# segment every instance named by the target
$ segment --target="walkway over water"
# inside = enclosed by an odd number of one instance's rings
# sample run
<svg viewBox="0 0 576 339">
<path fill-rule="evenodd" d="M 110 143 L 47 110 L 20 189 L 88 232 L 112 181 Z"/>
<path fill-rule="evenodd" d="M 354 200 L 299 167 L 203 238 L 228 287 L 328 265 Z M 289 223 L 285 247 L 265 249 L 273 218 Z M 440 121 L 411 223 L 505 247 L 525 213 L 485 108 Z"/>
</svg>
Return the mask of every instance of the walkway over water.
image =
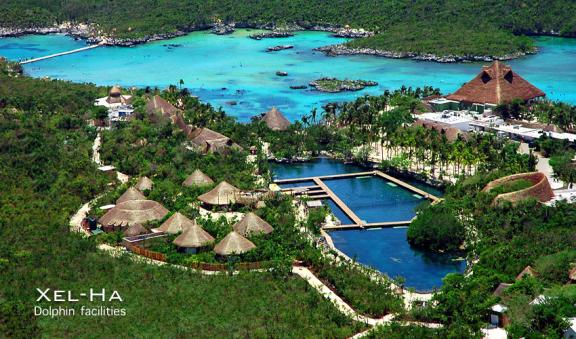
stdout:
<svg viewBox="0 0 576 339">
<path fill-rule="evenodd" d="M 376 170 L 374 171 L 349 173 L 309 177 L 276 180 L 275 183 L 280 185 L 285 184 L 293 184 L 310 182 L 310 185 L 287 188 L 282 189 L 283 192 L 294 195 L 305 196 L 312 200 L 325 199 L 331 199 L 353 223 L 349 224 L 324 226 L 325 230 L 336 230 L 391 227 L 406 226 L 410 224 L 412 220 L 394 221 L 378 222 L 368 223 L 363 220 L 326 185 L 323 180 L 328 180 L 374 176 L 382 178 L 393 184 L 400 186 L 423 197 L 432 201 L 432 203 L 439 201 L 440 198 L 413 186 L 403 181 L 386 174 L 380 171 Z"/>
<path fill-rule="evenodd" d="M 95 45 L 91 45 L 86 47 L 76 49 L 69 51 L 57 53 L 50 55 L 42 57 L 27 60 L 23 61 L 20 62 L 21 65 L 32 63 L 40 61 L 57 57 L 70 54 L 76 53 L 96 48 L 104 45 L 103 41 L 100 43 Z"/>
</svg>

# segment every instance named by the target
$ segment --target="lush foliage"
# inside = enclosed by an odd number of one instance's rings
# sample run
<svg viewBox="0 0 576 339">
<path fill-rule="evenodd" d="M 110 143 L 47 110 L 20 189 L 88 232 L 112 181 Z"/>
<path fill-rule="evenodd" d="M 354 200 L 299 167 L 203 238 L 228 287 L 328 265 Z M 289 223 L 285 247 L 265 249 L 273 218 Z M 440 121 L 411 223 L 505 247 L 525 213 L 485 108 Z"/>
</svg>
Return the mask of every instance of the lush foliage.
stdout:
<svg viewBox="0 0 576 339">
<path fill-rule="evenodd" d="M 100 0 L 63 0 L 55 1 L 33 0 L 9 0 L 1 2 L 0 26 L 45 26 L 57 21 L 80 21 L 97 23 L 105 32 L 120 37 L 140 37 L 152 34 L 206 27 L 217 20 L 241 23 L 245 25 L 274 24 L 278 26 L 295 23 L 308 27 L 315 25 L 350 25 L 384 33 L 376 38 L 367 40 L 366 44 L 404 51 L 412 50 L 418 45 L 423 51 L 452 54 L 471 53 L 481 55 L 488 53 L 502 54 L 530 48 L 531 43 L 521 38 L 514 38 L 511 34 L 537 34 L 555 32 L 568 36 L 574 36 L 576 29 L 576 21 L 571 15 L 575 10 L 573 2 L 567 0 L 557 1 L 516 1 L 497 2 L 485 0 L 466 2 L 451 0 L 441 2 L 392 0 L 382 1 L 361 1 L 343 0 L 333 4 L 320 0 L 264 1 L 138 0 L 115 2 Z"/>
<path fill-rule="evenodd" d="M 481 55 L 492 56 L 499 56 L 512 55 L 519 52 L 531 52 L 535 49 L 533 41 L 529 38 L 516 36 L 511 33 L 494 28 L 479 26 L 471 26 L 467 23 L 448 21 L 450 22 L 437 22 L 431 26 L 428 22 L 416 23 L 412 22 L 394 26 L 378 35 L 368 38 L 350 41 L 346 45 L 352 48 L 371 48 L 385 51 L 406 52 L 418 54 L 432 54 L 440 56 L 456 55 L 461 56 Z"/>
<path fill-rule="evenodd" d="M 266 273 L 255 273 L 232 276 L 202 276 L 191 272 L 136 263 L 126 258 L 114 258 L 97 250 L 94 239 L 86 239 L 69 232 L 68 219 L 73 212 L 104 189 L 108 179 L 99 174 L 90 158 L 90 148 L 96 133 L 80 117 L 91 109 L 93 98 L 74 98 L 87 105 L 67 106 L 62 99 L 85 90 L 96 93 L 102 89 L 59 82 L 7 77 L 3 72 L 0 78 L 3 99 L 11 104 L 0 111 L 0 220 L 0 332 L 2 337 L 56 337 L 93 335 L 109 337 L 128 332 L 135 336 L 150 337 L 162 333 L 168 336 L 228 336 L 232 333 L 265 337 L 290 336 L 348 337 L 361 329 L 310 288 L 303 280 L 292 277 L 277 279 Z M 62 303 L 62 307 L 99 306 L 112 306 L 126 309 L 127 315 L 123 317 L 99 317 L 82 320 L 78 317 L 35 317 L 32 312 L 38 296 L 36 288 L 66 289 L 80 294 L 90 288 L 117 290 L 124 300 L 121 304 L 103 304 L 86 302 Z M 41 113 L 28 107 L 25 101 L 14 100 L 27 93 L 41 107 L 54 107 Z M 75 125 L 58 123 L 68 118 L 75 120 Z M 42 307 L 55 306 L 48 303 L 40 303 Z"/>
<path fill-rule="evenodd" d="M 407 234 L 408 240 L 410 244 L 416 247 L 437 251 L 448 251 L 453 252 L 459 250 L 465 238 L 465 230 L 463 225 L 454 214 L 452 210 L 441 204 L 425 208 L 418 214 L 416 219 L 410 225 Z"/>
</svg>

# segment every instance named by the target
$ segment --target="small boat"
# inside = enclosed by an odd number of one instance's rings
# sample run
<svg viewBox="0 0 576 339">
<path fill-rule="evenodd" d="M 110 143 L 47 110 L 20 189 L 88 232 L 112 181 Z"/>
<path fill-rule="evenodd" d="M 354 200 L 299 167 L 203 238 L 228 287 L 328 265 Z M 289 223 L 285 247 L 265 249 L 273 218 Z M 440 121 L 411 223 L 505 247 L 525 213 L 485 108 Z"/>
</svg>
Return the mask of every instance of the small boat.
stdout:
<svg viewBox="0 0 576 339">
<path fill-rule="evenodd" d="M 283 71 L 277 71 L 276 74 L 278 76 L 287 76 L 288 74 L 287 72 Z"/>
<path fill-rule="evenodd" d="M 308 87 L 305 85 L 293 85 L 289 87 L 292 89 L 305 89 Z"/>
</svg>

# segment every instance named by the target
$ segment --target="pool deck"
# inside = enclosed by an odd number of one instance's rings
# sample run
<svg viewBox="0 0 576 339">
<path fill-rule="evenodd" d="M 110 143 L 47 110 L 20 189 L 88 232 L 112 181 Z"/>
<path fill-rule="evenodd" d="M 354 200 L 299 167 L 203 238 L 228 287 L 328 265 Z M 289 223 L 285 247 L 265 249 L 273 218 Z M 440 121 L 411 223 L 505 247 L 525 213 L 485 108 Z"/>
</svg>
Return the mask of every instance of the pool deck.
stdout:
<svg viewBox="0 0 576 339">
<path fill-rule="evenodd" d="M 314 185 L 281 189 L 283 193 L 302 196 L 306 196 L 310 199 L 331 199 L 355 224 L 323 226 L 325 230 L 339 230 L 389 227 L 406 226 L 410 224 L 412 220 L 386 222 L 367 223 L 360 218 L 322 181 L 326 180 L 348 178 L 367 176 L 374 176 L 382 178 L 430 200 L 435 203 L 441 199 L 435 196 L 398 179 L 377 170 L 373 171 L 320 176 L 285 179 L 276 180 L 275 183 L 279 185 L 302 182 L 314 182 Z"/>
</svg>

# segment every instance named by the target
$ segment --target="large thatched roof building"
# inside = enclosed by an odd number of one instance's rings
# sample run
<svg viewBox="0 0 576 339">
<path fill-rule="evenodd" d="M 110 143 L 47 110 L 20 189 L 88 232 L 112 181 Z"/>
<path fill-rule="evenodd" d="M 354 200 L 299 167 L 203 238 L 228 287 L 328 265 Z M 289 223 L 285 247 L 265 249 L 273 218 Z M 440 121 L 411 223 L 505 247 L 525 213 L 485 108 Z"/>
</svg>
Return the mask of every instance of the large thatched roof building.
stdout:
<svg viewBox="0 0 576 339">
<path fill-rule="evenodd" d="M 227 256 L 236 254 L 242 254 L 247 252 L 257 247 L 253 243 L 236 232 L 232 231 L 214 247 L 215 253 L 222 256 Z"/>
<path fill-rule="evenodd" d="M 545 93 L 524 79 L 512 70 L 508 65 L 496 61 L 489 66 L 483 66 L 482 70 L 475 78 L 468 82 L 455 92 L 447 97 L 447 99 L 470 104 L 476 103 L 497 105 L 503 103 L 510 102 L 515 99 L 519 99 L 527 101 L 540 97 L 544 97 Z"/>
<path fill-rule="evenodd" d="M 176 212 L 169 218 L 159 227 L 154 231 L 159 231 L 172 234 L 176 234 L 185 230 L 190 227 L 194 226 L 195 222 L 191 220 L 179 212 Z"/>
<path fill-rule="evenodd" d="M 185 250 L 190 253 L 196 253 L 197 249 L 210 245 L 215 239 L 207 232 L 194 221 L 193 220 L 193 225 L 185 229 L 173 242 L 177 246 Z"/>
<path fill-rule="evenodd" d="M 272 107 L 272 109 L 265 113 L 262 119 L 270 129 L 277 131 L 282 131 L 288 129 L 290 123 L 280 111 L 276 107 Z"/>
<path fill-rule="evenodd" d="M 223 206 L 232 204 L 237 203 L 238 197 L 241 192 L 239 189 L 230 184 L 225 181 L 220 182 L 215 188 L 208 192 L 199 196 L 198 199 L 202 202 L 206 204 L 219 206 Z"/>
<path fill-rule="evenodd" d="M 146 197 L 139 190 L 134 187 L 130 187 L 116 200 L 116 204 L 118 204 L 131 200 L 146 200 Z"/>
<path fill-rule="evenodd" d="M 169 102 L 158 95 L 156 95 L 151 98 L 148 101 L 145 108 L 148 114 L 160 114 L 165 117 L 171 118 L 182 111 L 174 106 Z"/>
<path fill-rule="evenodd" d="M 198 169 L 196 169 L 193 173 L 186 178 L 182 184 L 182 185 L 186 187 L 201 186 L 205 186 L 214 184 L 214 181 L 208 176 Z"/>
<path fill-rule="evenodd" d="M 270 234 L 273 230 L 272 226 L 258 216 L 254 212 L 249 212 L 237 223 L 233 227 L 234 231 L 245 237 L 257 234 Z"/>
<path fill-rule="evenodd" d="M 140 191 L 151 190 L 153 186 L 153 184 L 152 180 L 145 176 L 140 178 L 139 179 L 137 183 L 136 182 L 135 188 L 139 190 Z"/>
<path fill-rule="evenodd" d="M 208 128 L 195 127 L 191 127 L 187 135 L 192 144 L 201 152 L 205 154 L 210 153 L 216 153 L 223 154 L 228 153 L 232 149 L 242 149 L 240 146 L 233 142 L 230 138 L 223 135 Z"/>
<path fill-rule="evenodd" d="M 99 219 L 99 223 L 104 226 L 118 226 L 122 227 L 132 225 L 138 223 L 144 223 L 150 221 L 163 219 L 162 218 L 170 212 L 158 202 L 150 200 L 130 200 L 118 204 L 113 208 L 111 209 Z"/>
</svg>

